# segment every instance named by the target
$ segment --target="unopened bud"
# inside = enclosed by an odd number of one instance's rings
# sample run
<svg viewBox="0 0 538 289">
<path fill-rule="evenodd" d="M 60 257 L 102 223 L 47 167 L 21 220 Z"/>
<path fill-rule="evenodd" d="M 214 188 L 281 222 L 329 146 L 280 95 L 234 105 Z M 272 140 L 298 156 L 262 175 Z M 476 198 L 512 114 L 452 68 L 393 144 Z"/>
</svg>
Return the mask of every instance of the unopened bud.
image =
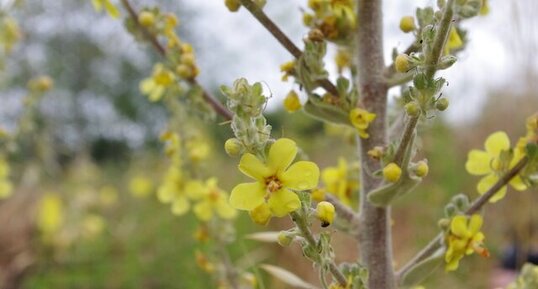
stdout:
<svg viewBox="0 0 538 289">
<path fill-rule="evenodd" d="M 416 28 L 413 16 L 405 16 L 401 18 L 400 23 L 400 28 L 403 32 L 407 33 L 412 31 L 416 29 Z"/>
<path fill-rule="evenodd" d="M 375 146 L 375 147 L 367 152 L 367 153 L 371 158 L 375 160 L 379 160 L 383 157 L 384 153 L 384 150 L 382 146 Z"/>
<path fill-rule="evenodd" d="M 414 170 L 416 175 L 419 177 L 426 177 L 429 171 L 429 167 L 426 161 L 419 161 L 416 165 L 415 170 Z"/>
<path fill-rule="evenodd" d="M 399 54 L 396 58 L 394 62 L 395 68 L 397 72 L 404 73 L 408 71 L 410 67 L 409 60 L 409 56 L 405 54 Z"/>
<path fill-rule="evenodd" d="M 237 156 L 243 153 L 244 151 L 244 145 L 236 138 L 230 138 L 225 142 L 224 146 L 226 153 L 230 156 Z"/>
<path fill-rule="evenodd" d="M 148 27 L 153 25 L 155 21 L 155 17 L 154 17 L 153 13 L 152 13 L 148 11 L 142 11 L 138 16 L 138 22 L 143 26 Z"/>
<path fill-rule="evenodd" d="M 239 1 L 240 0 L 225 0 L 225 4 L 229 11 L 234 12 L 238 11 L 240 9 L 241 5 Z"/>
<path fill-rule="evenodd" d="M 285 247 L 290 245 L 294 238 L 293 234 L 289 234 L 291 233 L 285 231 L 281 231 L 278 236 L 278 242 L 281 246 Z"/>
<path fill-rule="evenodd" d="M 440 111 L 443 111 L 447 109 L 449 105 L 449 103 L 448 99 L 444 98 L 442 98 L 438 100 L 435 105 L 436 109 Z"/>
<path fill-rule="evenodd" d="M 321 201 L 323 202 L 319 202 L 316 208 L 316 215 L 321 222 L 321 227 L 326 227 L 333 223 L 335 215 L 335 210 L 334 205 L 326 201 Z"/>
<path fill-rule="evenodd" d="M 410 117 L 416 117 L 420 116 L 421 111 L 419 106 L 415 101 L 411 101 L 413 102 L 410 102 L 405 105 L 405 109 L 407 113 Z"/>
<path fill-rule="evenodd" d="M 393 183 L 398 181 L 400 179 L 402 172 L 401 168 L 396 164 L 394 163 L 389 163 L 383 170 L 383 176 L 385 180 Z"/>
<path fill-rule="evenodd" d="M 321 30 L 317 29 L 312 29 L 308 34 L 308 39 L 314 42 L 322 42 L 324 38 L 324 36 Z"/>
</svg>

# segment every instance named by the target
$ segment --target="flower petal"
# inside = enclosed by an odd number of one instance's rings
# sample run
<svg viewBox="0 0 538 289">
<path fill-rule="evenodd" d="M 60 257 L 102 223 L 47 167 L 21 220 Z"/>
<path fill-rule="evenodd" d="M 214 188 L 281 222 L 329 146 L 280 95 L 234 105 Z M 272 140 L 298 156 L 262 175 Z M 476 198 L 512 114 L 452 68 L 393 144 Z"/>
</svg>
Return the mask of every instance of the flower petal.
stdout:
<svg viewBox="0 0 538 289">
<path fill-rule="evenodd" d="M 468 233 L 467 224 L 467 220 L 466 216 L 460 215 L 458 215 L 453 218 L 450 225 L 450 229 L 452 234 L 459 237 L 467 237 Z"/>
<path fill-rule="evenodd" d="M 267 177 L 271 175 L 270 169 L 261 161 L 254 155 L 249 153 L 245 153 L 242 157 L 239 164 L 239 170 L 246 175 L 252 178 L 257 180 L 262 181 Z"/>
<path fill-rule="evenodd" d="M 219 200 L 216 204 L 216 207 L 217 213 L 221 218 L 226 219 L 232 219 L 237 216 L 237 211 L 234 209 L 227 203 L 225 198 L 221 199 L 223 200 Z"/>
<path fill-rule="evenodd" d="M 499 131 L 492 134 L 486 139 L 485 144 L 486 151 L 492 156 L 496 157 L 499 156 L 500 152 L 503 150 L 508 150 L 510 147 L 510 142 L 509 138 L 506 133 L 502 131 Z"/>
<path fill-rule="evenodd" d="M 264 197 L 266 193 L 262 184 L 255 182 L 257 183 L 246 183 L 240 184 L 234 187 L 231 193 L 229 201 L 231 206 L 234 208 L 242 210 L 252 210 L 264 202 Z"/>
<path fill-rule="evenodd" d="M 469 221 L 469 225 L 468 227 L 470 232 L 473 236 L 479 233 L 481 227 L 483 223 L 483 219 L 480 215 L 476 214 L 475 214 L 473 215 L 472 215 Z"/>
<path fill-rule="evenodd" d="M 201 202 L 200 202 L 196 205 L 195 206 L 193 210 L 195 214 L 200 220 L 204 221 L 208 221 L 212 218 L 213 214 L 213 211 L 211 206 L 209 202 L 203 201 Z"/>
<path fill-rule="evenodd" d="M 488 191 L 498 180 L 499 179 L 495 174 L 491 174 L 481 179 L 477 186 L 478 191 L 481 195 Z M 492 196 L 489 201 L 493 203 L 503 198 L 506 194 L 507 189 L 505 185 L 496 193 Z"/>
<path fill-rule="evenodd" d="M 175 198 L 172 204 L 172 213 L 175 215 L 182 215 L 186 213 L 189 209 L 190 205 L 186 197 L 182 196 Z"/>
<path fill-rule="evenodd" d="M 515 190 L 522 191 L 526 190 L 527 188 L 526 184 L 523 181 L 519 175 L 516 175 L 510 182 L 510 184 Z"/>
<path fill-rule="evenodd" d="M 283 217 L 289 213 L 294 211 L 301 207 L 300 199 L 295 193 L 287 189 L 282 189 L 271 194 L 271 196 L 268 201 L 269 208 L 274 215 L 278 217 Z"/>
<path fill-rule="evenodd" d="M 492 158 L 488 152 L 477 150 L 471 150 L 468 154 L 468 158 L 465 167 L 468 173 L 475 175 L 484 175 L 490 173 L 492 170 L 490 164 Z"/>
<path fill-rule="evenodd" d="M 278 172 L 282 172 L 285 171 L 295 158 L 297 152 L 297 148 L 296 144 L 293 140 L 285 138 L 278 139 L 271 147 L 269 151 L 267 163 L 271 170 Z"/>
<path fill-rule="evenodd" d="M 291 189 L 296 190 L 306 190 L 315 188 L 318 185 L 320 172 L 318 167 L 315 163 L 307 161 L 300 161 L 295 163 L 287 170 L 282 174 L 280 178 L 284 186 Z"/>
</svg>

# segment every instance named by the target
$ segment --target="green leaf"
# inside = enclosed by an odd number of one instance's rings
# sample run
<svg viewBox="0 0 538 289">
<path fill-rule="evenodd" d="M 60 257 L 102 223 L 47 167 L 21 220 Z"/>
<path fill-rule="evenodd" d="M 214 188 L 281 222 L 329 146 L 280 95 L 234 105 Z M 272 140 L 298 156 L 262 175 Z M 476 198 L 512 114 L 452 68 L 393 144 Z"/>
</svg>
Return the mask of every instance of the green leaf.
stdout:
<svg viewBox="0 0 538 289">
<path fill-rule="evenodd" d="M 444 248 L 438 250 L 430 257 L 417 264 L 412 268 L 403 276 L 401 278 L 400 282 L 402 287 L 407 288 L 418 284 L 421 282 L 434 272 L 444 261 Z"/>
</svg>

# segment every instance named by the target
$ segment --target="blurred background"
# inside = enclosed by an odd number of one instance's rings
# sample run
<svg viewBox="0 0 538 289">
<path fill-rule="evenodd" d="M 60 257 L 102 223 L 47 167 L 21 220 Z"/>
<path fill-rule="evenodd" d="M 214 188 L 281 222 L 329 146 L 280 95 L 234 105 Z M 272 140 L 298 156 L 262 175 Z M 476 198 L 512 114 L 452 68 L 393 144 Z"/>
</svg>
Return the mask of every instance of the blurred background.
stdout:
<svg viewBox="0 0 538 289">
<path fill-rule="evenodd" d="M 192 237 L 196 226 L 193 216 L 176 217 L 154 195 L 168 164 L 157 136 L 166 128 L 167 114 L 162 104 L 150 103 L 139 91 L 139 82 L 151 74 L 152 67 L 158 58 L 149 47 L 134 41 L 119 21 L 93 11 L 90 1 L 62 0 L 25 0 L 9 13 L 19 22 L 22 38 L 5 61 L 0 77 L 0 127 L 9 133 L 18 130 L 25 112 L 26 81 L 44 73 L 54 79 L 54 88 L 43 95 L 32 115 L 36 127 L 25 136 L 9 156 L 13 194 L 0 202 L 0 280 L 2 288 L 213 288 L 205 274 L 193 265 L 195 242 Z M 437 221 L 443 217 L 442 209 L 454 194 L 463 192 L 474 198 L 477 179 L 467 174 L 463 166 L 470 148 L 482 148 L 484 139 L 495 130 L 506 130 L 514 143 L 525 131 L 525 118 L 538 110 L 538 31 L 538 2 L 533 0 L 502 1 L 490 0 L 490 14 L 464 22 L 470 41 L 456 64 L 442 75 L 450 82 L 444 93 L 452 103 L 447 112 L 421 127 L 423 155 L 429 159 L 430 175 L 414 195 L 401 198 L 394 207 L 394 242 L 397 266 L 406 261 L 438 232 Z M 180 20 L 179 35 L 194 46 L 201 71 L 199 82 L 216 96 L 222 97 L 217 87 L 230 84 L 239 77 L 264 82 L 266 91 L 271 93 L 266 114 L 275 136 L 292 136 L 308 155 L 323 168 L 336 165 L 338 157 L 355 158 L 353 141 L 341 130 L 334 131 L 300 112 L 289 114 L 280 105 L 293 83 L 280 81 L 279 65 L 292 58 L 244 9 L 230 14 L 222 1 L 181 0 L 177 1 L 132 1 L 136 7 L 156 4 L 177 14 Z M 487 208 L 485 232 L 492 256 L 487 260 L 475 256 L 465 259 L 456 273 L 447 274 L 440 270 L 426 281 L 425 288 L 492 288 L 491 280 L 514 244 L 524 253 L 538 250 L 537 191 L 510 192 L 506 199 Z M 310 263 L 303 258 L 298 247 L 282 248 L 278 246 L 262 245 L 241 238 L 246 233 L 268 229 L 254 225 L 243 212 L 237 221 L 238 240 L 231 250 L 236 259 L 262 249 L 265 262 L 288 268 L 312 283 L 318 282 Z M 206 167 L 207 175 L 217 175 L 221 180 L 220 185 L 228 191 L 244 178 L 236 171 L 237 160 L 225 156 L 222 145 L 232 134 L 228 126 L 216 122 L 196 123 L 204 127 L 204 138 L 211 149 L 212 164 Z M 394 47 L 402 51 L 413 39 L 398 30 L 400 16 L 414 14 L 415 6 L 434 5 L 435 1 L 385 1 L 385 46 L 387 62 Z M 268 0 L 266 11 L 298 45 L 307 30 L 301 23 L 301 9 L 306 8 L 306 1 L 288 1 Z M 353 239 L 335 231 L 337 261 L 352 261 L 356 254 Z M 53 242 L 36 229 L 38 225 L 60 219 L 61 225 Z M 268 230 L 286 229 L 291 225 L 286 220 L 272 220 Z M 264 288 L 287 288 L 275 280 L 263 278 Z M 522 264 L 524 254 L 512 254 L 513 268 Z M 11 6 L 13 1 L 1 0 L 1 7 Z M 53 214 L 41 214 L 44 205 Z M 396 97 L 400 91 L 394 90 L 389 93 Z"/>
</svg>

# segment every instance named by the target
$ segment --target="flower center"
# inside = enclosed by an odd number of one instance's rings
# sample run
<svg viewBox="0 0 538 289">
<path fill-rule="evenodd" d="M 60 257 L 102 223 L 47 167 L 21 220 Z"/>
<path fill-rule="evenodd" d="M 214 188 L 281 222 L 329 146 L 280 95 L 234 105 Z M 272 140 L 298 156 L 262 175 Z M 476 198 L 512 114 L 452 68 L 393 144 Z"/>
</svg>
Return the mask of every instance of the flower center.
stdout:
<svg viewBox="0 0 538 289">
<path fill-rule="evenodd" d="M 497 172 L 501 170 L 502 168 L 502 164 L 499 158 L 496 158 L 492 159 L 492 160 L 490 165 L 492 170 Z"/>
<path fill-rule="evenodd" d="M 209 193 L 208 197 L 211 202 L 217 202 L 220 196 L 219 191 L 215 190 L 211 190 Z"/>
<path fill-rule="evenodd" d="M 282 188 L 282 184 L 280 180 L 275 176 L 271 176 L 265 179 L 265 181 L 266 189 L 268 193 L 272 193 L 277 191 L 281 189 Z"/>
</svg>

